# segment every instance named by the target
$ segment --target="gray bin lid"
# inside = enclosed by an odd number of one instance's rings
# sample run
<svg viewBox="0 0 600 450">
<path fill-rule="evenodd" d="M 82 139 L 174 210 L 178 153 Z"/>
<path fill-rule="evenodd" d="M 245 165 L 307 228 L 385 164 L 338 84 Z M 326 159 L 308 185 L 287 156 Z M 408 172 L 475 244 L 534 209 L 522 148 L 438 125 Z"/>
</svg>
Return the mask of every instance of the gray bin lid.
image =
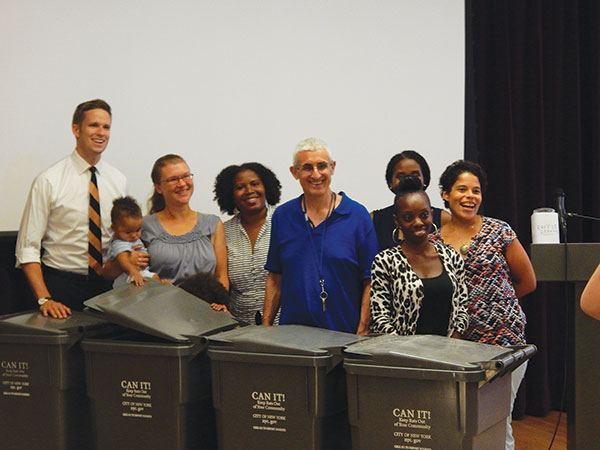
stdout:
<svg viewBox="0 0 600 450">
<path fill-rule="evenodd" d="M 284 325 L 267 327 L 254 325 L 217 334 L 209 337 L 209 349 L 239 352 L 262 353 L 284 355 L 319 356 L 339 355 L 344 347 L 366 338 L 352 334 L 324 329 L 300 325 Z"/>
<path fill-rule="evenodd" d="M 38 311 L 30 311 L 26 312 L 7 315 L 0 317 L 0 335 L 24 335 L 47 336 L 73 335 L 80 334 L 89 329 L 96 328 L 107 325 L 106 321 L 78 311 L 73 311 L 73 313 L 65 319 L 57 319 L 49 317 L 45 317 Z"/>
<path fill-rule="evenodd" d="M 124 285 L 85 301 L 84 305 L 92 310 L 101 313 L 99 316 L 114 323 L 151 335 L 176 342 L 189 342 L 208 335 L 237 326 L 238 322 L 227 313 L 214 311 L 208 303 L 177 287 L 159 282 L 155 280 L 146 280 L 144 286 Z"/>
<path fill-rule="evenodd" d="M 394 335 L 383 335 L 349 346 L 345 351 L 346 359 L 358 364 L 421 369 L 441 370 L 458 372 L 481 371 L 485 369 L 494 369 L 497 373 L 506 366 L 516 363 L 511 355 L 518 352 L 524 354 L 518 357 L 527 359 L 535 353 L 535 346 L 523 346 L 531 347 L 531 351 L 524 352 L 512 347 L 503 347 L 484 344 L 463 340 L 431 335 L 400 336 Z"/>
</svg>

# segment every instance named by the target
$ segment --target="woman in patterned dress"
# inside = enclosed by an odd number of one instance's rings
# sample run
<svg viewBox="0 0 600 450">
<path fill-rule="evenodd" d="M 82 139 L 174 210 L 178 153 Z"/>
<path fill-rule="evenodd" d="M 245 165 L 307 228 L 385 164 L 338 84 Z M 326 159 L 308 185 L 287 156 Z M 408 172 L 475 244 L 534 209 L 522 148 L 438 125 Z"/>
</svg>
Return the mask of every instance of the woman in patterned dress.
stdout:
<svg viewBox="0 0 600 450">
<path fill-rule="evenodd" d="M 259 314 L 263 307 L 266 277 L 267 272 L 264 268 L 269 246 L 271 230 L 271 217 L 276 205 L 280 201 L 281 185 L 275 174 L 263 165 L 255 162 L 227 166 L 220 172 L 215 181 L 214 188 L 215 198 L 222 212 L 235 216 L 224 223 L 227 250 L 228 270 L 231 297 L 230 312 L 238 319 L 250 324 L 261 323 Z"/>
<path fill-rule="evenodd" d="M 371 309 L 371 328 L 373 332 L 404 335 L 421 334 L 433 334 L 460 338 L 466 329 L 468 322 L 468 295 L 464 277 L 464 264 L 459 254 L 452 248 L 441 243 L 433 244 L 428 237 L 432 224 L 432 209 L 427 194 L 423 191 L 421 182 L 417 176 L 405 176 L 399 180 L 396 192 L 394 219 L 404 238 L 400 244 L 384 250 L 377 254 L 372 264 L 370 301 Z"/>
<path fill-rule="evenodd" d="M 457 250 L 464 259 L 469 297 L 469 326 L 462 338 L 482 343 L 503 346 L 525 344 L 525 329 L 526 319 L 519 302 L 520 298 L 536 289 L 536 280 L 532 265 L 526 252 L 511 227 L 505 222 L 478 214 L 487 183 L 487 176 L 479 165 L 470 161 L 459 160 L 447 167 L 440 179 L 440 189 L 445 205 L 451 212 L 451 220 L 442 227 L 438 236 Z M 526 364 L 523 364 L 512 373 L 512 387 L 511 410 L 520 384 L 525 374 Z M 507 421 L 507 432 L 506 449 L 514 448 L 509 414 Z"/>
</svg>

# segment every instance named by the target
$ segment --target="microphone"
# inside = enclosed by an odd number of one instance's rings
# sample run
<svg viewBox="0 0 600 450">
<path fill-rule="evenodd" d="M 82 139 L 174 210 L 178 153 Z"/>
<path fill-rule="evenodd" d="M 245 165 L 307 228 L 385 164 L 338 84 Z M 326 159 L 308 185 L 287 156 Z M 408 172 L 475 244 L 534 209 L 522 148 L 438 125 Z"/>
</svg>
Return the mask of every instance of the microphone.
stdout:
<svg viewBox="0 0 600 450">
<path fill-rule="evenodd" d="M 555 191 L 555 195 L 558 215 L 559 219 L 559 226 L 561 233 L 562 238 L 563 236 L 563 242 L 566 242 L 567 230 L 567 217 L 568 215 L 565 208 L 565 193 L 562 188 L 557 188 Z"/>
</svg>

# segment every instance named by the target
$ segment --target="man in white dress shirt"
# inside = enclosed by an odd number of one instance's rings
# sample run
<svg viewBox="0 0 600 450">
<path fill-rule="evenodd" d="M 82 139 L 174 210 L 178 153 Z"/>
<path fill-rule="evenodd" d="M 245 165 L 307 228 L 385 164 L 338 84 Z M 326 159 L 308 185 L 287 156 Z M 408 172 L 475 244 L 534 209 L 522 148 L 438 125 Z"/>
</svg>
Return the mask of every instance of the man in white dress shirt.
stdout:
<svg viewBox="0 0 600 450">
<path fill-rule="evenodd" d="M 71 309 L 79 310 L 83 309 L 83 301 L 110 289 L 112 283 L 101 276 L 88 274 L 89 193 L 91 173 L 90 168 L 94 166 L 100 200 L 102 242 L 103 254 L 106 250 L 110 239 L 110 210 L 114 199 L 126 194 L 126 180 L 123 174 L 100 159 L 109 141 L 112 117 L 110 107 L 104 100 L 95 99 L 78 105 L 73 115 L 72 130 L 76 140 L 76 148 L 72 153 L 39 174 L 33 182 L 24 210 L 19 230 L 16 249 L 16 267 L 22 267 L 43 315 L 58 318 L 65 318 L 71 313 Z M 106 272 L 111 272 L 108 264 Z"/>
</svg>

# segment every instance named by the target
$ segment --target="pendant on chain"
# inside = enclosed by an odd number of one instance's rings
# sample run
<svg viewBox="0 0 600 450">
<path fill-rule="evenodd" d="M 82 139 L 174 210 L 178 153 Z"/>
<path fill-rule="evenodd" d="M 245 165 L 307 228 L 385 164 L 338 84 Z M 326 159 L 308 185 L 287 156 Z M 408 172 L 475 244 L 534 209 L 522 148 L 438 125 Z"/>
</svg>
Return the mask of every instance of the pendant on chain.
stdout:
<svg viewBox="0 0 600 450">
<path fill-rule="evenodd" d="M 322 309 L 324 313 L 326 310 L 326 302 L 328 295 L 324 288 L 324 279 L 322 278 L 321 277 L 320 282 L 321 288 L 320 297 L 322 304 Z"/>
</svg>

